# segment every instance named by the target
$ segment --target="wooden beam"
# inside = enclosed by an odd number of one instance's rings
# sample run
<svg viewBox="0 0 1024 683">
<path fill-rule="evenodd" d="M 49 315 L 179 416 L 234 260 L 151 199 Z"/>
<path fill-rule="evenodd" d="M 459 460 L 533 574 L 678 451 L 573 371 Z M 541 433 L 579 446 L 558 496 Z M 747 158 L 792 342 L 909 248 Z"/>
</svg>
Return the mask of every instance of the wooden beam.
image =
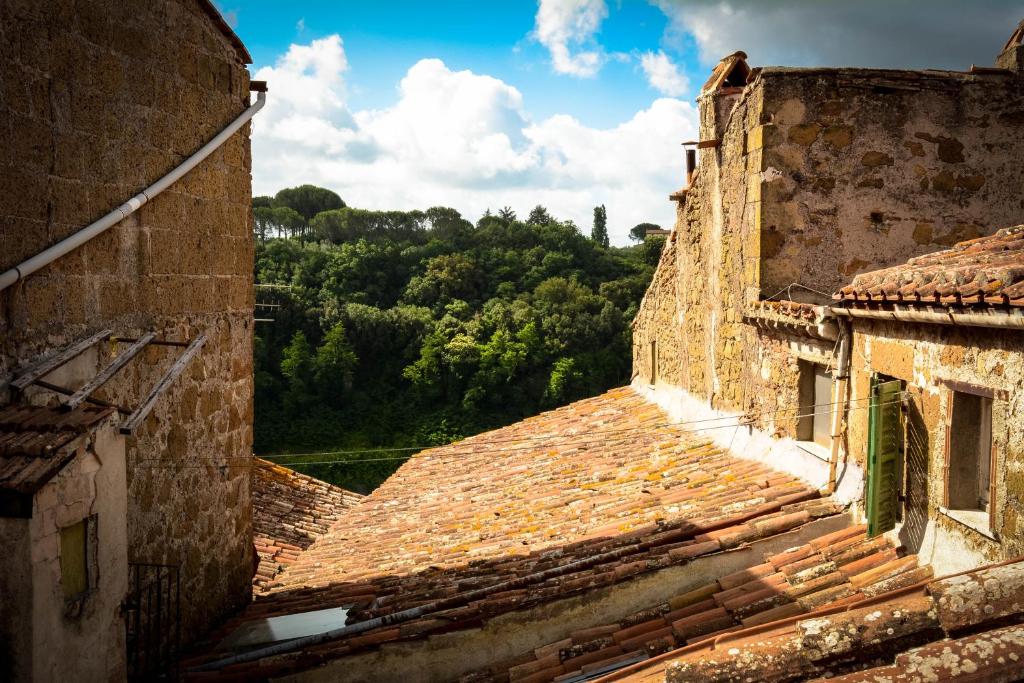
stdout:
<svg viewBox="0 0 1024 683">
<path fill-rule="evenodd" d="M 79 355 L 98 342 L 112 334 L 111 329 L 105 329 L 87 338 L 79 341 L 48 358 L 41 361 L 29 368 L 11 382 L 10 386 L 15 389 L 21 391 L 41 378 Z"/>
<path fill-rule="evenodd" d="M 183 348 L 188 346 L 190 342 L 186 341 L 178 341 L 153 339 L 150 343 L 150 345 L 157 346 L 182 347 Z M 133 343 L 139 340 L 137 338 L 121 337 L 112 337 L 111 340 L 118 343 Z"/>
<path fill-rule="evenodd" d="M 64 409 L 71 410 L 77 407 L 97 389 L 108 381 L 131 360 L 143 350 L 155 337 L 155 333 L 148 333 L 136 341 L 123 352 L 116 357 L 111 363 L 77 391 L 63 402 Z"/>
<path fill-rule="evenodd" d="M 157 383 L 143 402 L 120 426 L 120 433 L 125 434 L 132 434 L 138 426 L 148 415 L 153 409 L 158 398 L 173 382 L 198 352 L 205 342 L 205 335 L 200 335 L 195 338 L 162 378 Z"/>
<path fill-rule="evenodd" d="M 117 404 L 93 397 L 88 397 L 84 401 L 98 406 L 117 409 L 116 410 L 125 415 L 130 415 L 133 411 Z M 53 392 L 68 396 L 72 395 L 74 392 L 67 388 L 40 379 L 35 381 L 34 385 L 38 386 Z"/>
</svg>

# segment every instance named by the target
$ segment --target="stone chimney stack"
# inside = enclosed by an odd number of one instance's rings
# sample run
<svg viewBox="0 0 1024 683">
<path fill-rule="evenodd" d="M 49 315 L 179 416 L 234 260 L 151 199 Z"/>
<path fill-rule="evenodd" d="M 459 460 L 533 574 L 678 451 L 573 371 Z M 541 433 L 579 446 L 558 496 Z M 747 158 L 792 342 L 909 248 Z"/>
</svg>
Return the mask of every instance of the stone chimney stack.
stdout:
<svg viewBox="0 0 1024 683">
<path fill-rule="evenodd" d="M 1005 68 L 1018 73 L 1024 72 L 1024 32 L 1024 20 L 1017 27 L 996 59 L 996 67 Z"/>
</svg>

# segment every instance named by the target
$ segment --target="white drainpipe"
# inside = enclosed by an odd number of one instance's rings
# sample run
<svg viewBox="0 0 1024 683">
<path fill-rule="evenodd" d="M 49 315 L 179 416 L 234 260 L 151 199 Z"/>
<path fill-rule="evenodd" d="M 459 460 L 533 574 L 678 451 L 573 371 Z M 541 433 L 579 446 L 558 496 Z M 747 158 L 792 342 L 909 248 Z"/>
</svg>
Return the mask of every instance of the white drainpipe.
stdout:
<svg viewBox="0 0 1024 683">
<path fill-rule="evenodd" d="M 72 251 L 128 217 L 195 167 L 225 142 L 257 113 L 265 105 L 266 93 L 262 91 L 257 93 L 257 101 L 249 107 L 212 139 L 178 166 L 138 194 L 106 215 L 36 255 L 0 274 L 0 292 L 15 283 Z"/>
</svg>

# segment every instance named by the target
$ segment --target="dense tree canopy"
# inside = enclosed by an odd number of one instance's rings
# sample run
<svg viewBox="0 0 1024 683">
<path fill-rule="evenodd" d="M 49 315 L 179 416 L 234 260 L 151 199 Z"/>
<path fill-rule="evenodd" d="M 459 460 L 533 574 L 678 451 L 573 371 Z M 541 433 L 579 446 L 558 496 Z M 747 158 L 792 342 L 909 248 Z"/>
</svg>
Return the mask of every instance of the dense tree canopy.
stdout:
<svg viewBox="0 0 1024 683">
<path fill-rule="evenodd" d="M 607 248 L 583 235 L 573 224 L 560 222 L 538 205 L 523 224 L 507 206 L 497 215 L 487 213 L 475 226 L 450 208 L 436 207 L 423 211 L 370 211 L 344 206 L 324 209 L 308 219 L 306 232 L 272 230 L 257 247 L 256 264 L 259 316 L 274 319 L 258 325 L 256 343 L 256 449 L 258 453 L 346 451 L 298 458 L 319 464 L 302 466 L 302 470 L 363 492 L 372 489 L 418 446 L 438 444 L 518 420 L 536 412 L 606 390 L 630 379 L 630 323 L 652 274 L 651 257 L 643 247 Z M 254 199 L 255 211 L 279 209 L 276 198 L 267 206 Z"/>
</svg>

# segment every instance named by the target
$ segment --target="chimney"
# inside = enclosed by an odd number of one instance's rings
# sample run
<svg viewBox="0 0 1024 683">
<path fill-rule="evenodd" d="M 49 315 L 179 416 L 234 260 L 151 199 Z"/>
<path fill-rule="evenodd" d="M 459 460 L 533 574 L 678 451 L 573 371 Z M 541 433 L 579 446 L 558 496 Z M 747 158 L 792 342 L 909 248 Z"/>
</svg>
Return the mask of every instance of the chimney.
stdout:
<svg viewBox="0 0 1024 683">
<path fill-rule="evenodd" d="M 1017 27 L 996 59 L 996 66 L 1020 73 L 1024 72 L 1024 40 L 1024 20 Z"/>
</svg>

